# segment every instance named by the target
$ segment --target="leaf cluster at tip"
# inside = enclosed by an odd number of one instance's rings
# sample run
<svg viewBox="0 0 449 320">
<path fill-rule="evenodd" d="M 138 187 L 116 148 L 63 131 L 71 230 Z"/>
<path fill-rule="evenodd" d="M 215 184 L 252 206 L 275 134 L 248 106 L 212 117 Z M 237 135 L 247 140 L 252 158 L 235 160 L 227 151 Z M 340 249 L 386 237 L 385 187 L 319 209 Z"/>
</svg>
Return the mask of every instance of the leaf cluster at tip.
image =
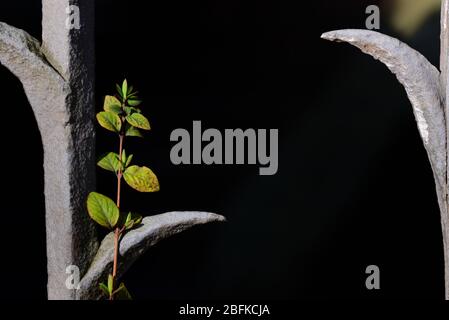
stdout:
<svg viewBox="0 0 449 320">
<path fill-rule="evenodd" d="M 143 115 L 141 109 L 137 108 L 142 102 L 138 97 L 136 92 L 132 86 L 128 86 L 127 80 L 124 80 L 122 86 L 116 85 L 117 92 L 115 96 L 111 95 L 107 95 L 104 100 L 103 111 L 97 114 L 98 123 L 104 128 L 123 136 L 134 137 L 143 137 L 140 130 L 151 130 L 150 121 Z M 124 149 L 121 155 L 113 152 L 109 152 L 101 155 L 97 163 L 98 166 L 105 170 L 113 172 L 117 175 L 121 173 L 127 184 L 132 188 L 140 192 L 154 192 L 159 191 L 159 182 L 156 175 L 150 168 L 143 166 L 142 167 L 134 165 L 130 167 L 133 157 L 132 153 L 129 157 Z"/>
<path fill-rule="evenodd" d="M 142 110 L 139 107 L 142 102 L 138 97 L 138 93 L 132 86 L 129 87 L 126 79 L 121 86 L 117 85 L 117 91 L 116 95 L 107 95 L 104 100 L 103 111 L 97 114 L 97 121 L 103 128 L 116 133 L 131 137 L 142 137 L 141 130 L 151 130 L 150 121 L 142 114 Z"/>
</svg>

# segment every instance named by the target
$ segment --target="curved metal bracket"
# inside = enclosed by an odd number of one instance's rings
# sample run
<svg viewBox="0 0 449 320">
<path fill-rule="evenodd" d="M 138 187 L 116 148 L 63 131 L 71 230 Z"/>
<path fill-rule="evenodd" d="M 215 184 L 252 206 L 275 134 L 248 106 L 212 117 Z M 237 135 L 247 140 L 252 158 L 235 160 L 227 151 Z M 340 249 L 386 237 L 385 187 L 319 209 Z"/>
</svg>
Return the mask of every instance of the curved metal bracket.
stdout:
<svg viewBox="0 0 449 320">
<path fill-rule="evenodd" d="M 171 212 L 163 214 L 157 215 L 144 218 L 141 226 L 125 234 L 120 243 L 120 256 L 118 268 L 118 273 L 120 277 L 135 261 L 139 257 L 148 249 L 158 243 L 159 241 L 181 232 L 197 225 L 215 222 L 223 222 L 227 220 L 224 217 L 216 214 L 204 212 Z M 88 271 L 80 283 L 80 287 L 77 291 L 77 299 L 98 299 L 102 295 L 97 285 L 102 281 L 106 281 L 108 275 L 111 271 L 113 262 L 114 234 L 110 233 L 102 242 L 97 254 L 92 263 Z"/>
<path fill-rule="evenodd" d="M 398 80 L 404 87 L 411 102 L 418 129 L 428 155 L 434 175 L 438 200 L 440 209 L 443 234 L 445 273 L 446 299 L 449 299 L 449 239 L 448 190 L 447 159 L 448 155 L 447 146 L 447 117 L 446 110 L 447 106 L 446 91 L 448 71 L 447 67 L 449 36 L 447 23 L 448 13 L 448 0 L 444 0 L 442 8 L 442 52 L 441 62 L 442 74 L 420 53 L 398 40 L 380 33 L 366 30 L 340 30 L 323 33 L 322 38 L 330 41 L 347 42 L 385 64 L 396 76 Z"/>
</svg>

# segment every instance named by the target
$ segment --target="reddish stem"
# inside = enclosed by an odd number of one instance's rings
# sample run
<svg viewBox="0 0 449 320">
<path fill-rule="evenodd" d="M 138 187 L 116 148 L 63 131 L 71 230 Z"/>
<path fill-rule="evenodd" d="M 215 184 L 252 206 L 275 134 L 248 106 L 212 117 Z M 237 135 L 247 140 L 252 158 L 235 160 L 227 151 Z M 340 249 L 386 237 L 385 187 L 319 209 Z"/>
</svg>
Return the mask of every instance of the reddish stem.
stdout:
<svg viewBox="0 0 449 320">
<path fill-rule="evenodd" d="M 117 274 L 118 257 L 119 249 L 119 240 L 121 232 L 120 228 L 116 226 L 115 230 L 114 241 L 114 252 L 113 269 L 112 276 L 114 280 L 115 281 Z M 119 209 L 120 209 L 121 192 L 121 181 L 123 174 L 121 167 L 118 171 L 117 176 L 117 199 L 116 204 Z M 123 150 L 124 135 L 120 133 L 119 138 L 119 163 L 122 164 Z M 115 297 L 111 294 L 110 299 L 111 301 Z"/>
</svg>

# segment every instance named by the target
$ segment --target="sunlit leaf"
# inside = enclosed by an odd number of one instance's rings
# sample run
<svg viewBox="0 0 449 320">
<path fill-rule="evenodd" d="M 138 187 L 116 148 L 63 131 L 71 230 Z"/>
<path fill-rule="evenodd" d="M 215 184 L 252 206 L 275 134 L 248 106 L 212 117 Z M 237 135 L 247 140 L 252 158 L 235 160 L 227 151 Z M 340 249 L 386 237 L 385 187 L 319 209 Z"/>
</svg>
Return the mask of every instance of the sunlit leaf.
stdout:
<svg viewBox="0 0 449 320">
<path fill-rule="evenodd" d="M 125 171 L 123 176 L 128 185 L 138 191 L 143 192 L 154 192 L 159 191 L 160 187 L 157 177 L 152 170 L 146 167 L 130 166 Z"/>
<path fill-rule="evenodd" d="M 121 122 L 120 117 L 116 114 L 112 112 L 101 112 L 97 114 L 97 119 L 100 125 L 104 128 L 110 131 L 115 132 L 120 132 L 121 126 Z"/>
<path fill-rule="evenodd" d="M 126 168 L 129 167 L 130 163 L 131 164 L 133 158 L 133 154 L 131 154 L 131 156 L 130 154 L 126 160 L 124 167 Z"/>
<path fill-rule="evenodd" d="M 114 292 L 114 296 L 116 300 L 132 300 L 132 297 L 127 289 L 124 284 L 125 283 L 121 283 L 118 289 Z"/>
<path fill-rule="evenodd" d="M 128 167 L 131 162 L 133 158 L 133 156 L 132 154 L 128 156 L 126 153 L 125 149 L 123 149 L 122 156 L 122 169 L 126 168 L 127 167 Z"/>
<path fill-rule="evenodd" d="M 123 82 L 122 87 L 122 95 L 125 99 L 127 97 L 128 93 L 128 84 L 126 78 Z"/>
<path fill-rule="evenodd" d="M 113 293 L 114 289 L 114 278 L 110 273 L 108 276 L 108 286 L 107 286 L 109 293 Z"/>
<path fill-rule="evenodd" d="M 139 113 L 131 113 L 133 114 L 127 116 L 126 119 L 129 124 L 135 127 L 146 130 L 150 130 L 151 129 L 150 124 L 147 118 L 141 114 Z"/>
<path fill-rule="evenodd" d="M 132 107 L 124 107 L 124 108 L 126 115 L 131 115 L 133 112 L 134 111 Z"/>
<path fill-rule="evenodd" d="M 126 124 L 126 126 L 125 135 L 131 137 L 138 137 L 143 138 L 143 136 L 139 129 L 136 128 L 128 124 Z"/>
<path fill-rule="evenodd" d="M 131 100 L 138 100 L 138 91 L 134 92 L 130 94 L 128 94 L 128 99 Z"/>
<path fill-rule="evenodd" d="M 100 283 L 99 286 L 100 290 L 107 296 L 109 297 L 110 293 L 108 288 L 104 283 Z"/>
<path fill-rule="evenodd" d="M 141 110 L 139 108 L 131 107 L 126 107 L 124 108 L 126 115 L 130 115 L 134 113 L 141 113 Z"/>
<path fill-rule="evenodd" d="M 135 107 L 139 106 L 142 102 L 143 101 L 137 100 L 129 100 L 127 101 L 130 106 Z"/>
<path fill-rule="evenodd" d="M 104 105 L 103 107 L 105 111 L 107 111 L 112 112 L 116 114 L 120 114 L 122 111 L 121 107 L 121 103 L 116 97 L 112 96 L 106 96 L 104 101 Z"/>
<path fill-rule="evenodd" d="M 126 217 L 124 224 L 126 230 L 129 230 L 136 226 L 137 226 L 141 223 L 143 218 L 142 217 L 141 215 L 133 213 L 130 212 Z"/>
<path fill-rule="evenodd" d="M 106 170 L 114 172 L 118 172 L 121 168 L 118 154 L 111 152 L 100 157 L 100 159 L 97 164 L 100 167 Z"/>
<path fill-rule="evenodd" d="M 110 198 L 95 192 L 89 194 L 87 201 L 87 206 L 88 212 L 91 218 L 100 225 L 107 228 L 112 229 L 115 227 L 120 216 L 119 210 L 114 202 Z"/>
</svg>

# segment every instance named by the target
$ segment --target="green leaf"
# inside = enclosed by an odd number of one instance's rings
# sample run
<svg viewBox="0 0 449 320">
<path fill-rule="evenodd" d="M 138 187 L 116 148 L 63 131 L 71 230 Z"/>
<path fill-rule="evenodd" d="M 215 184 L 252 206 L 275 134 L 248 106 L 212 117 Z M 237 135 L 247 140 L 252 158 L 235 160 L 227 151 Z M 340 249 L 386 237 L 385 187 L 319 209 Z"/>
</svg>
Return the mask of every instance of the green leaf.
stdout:
<svg viewBox="0 0 449 320">
<path fill-rule="evenodd" d="M 127 102 L 130 106 L 135 107 L 139 106 L 142 102 L 143 101 L 137 100 L 128 100 Z"/>
<path fill-rule="evenodd" d="M 118 154 L 111 152 L 110 153 L 104 154 L 100 159 L 97 164 L 100 167 L 106 170 L 114 172 L 118 172 L 121 168 Z"/>
<path fill-rule="evenodd" d="M 150 130 L 151 129 L 150 124 L 147 118 L 141 114 L 137 113 L 133 113 L 133 114 L 127 116 L 126 119 L 128 123 L 135 127 L 146 130 Z"/>
<path fill-rule="evenodd" d="M 131 162 L 133 158 L 133 156 L 132 154 L 128 156 L 126 153 L 125 149 L 123 149 L 122 156 L 122 166 L 121 168 L 123 169 L 127 167 L 128 167 Z"/>
<path fill-rule="evenodd" d="M 131 100 L 138 100 L 138 92 L 135 92 L 128 94 L 128 99 Z"/>
<path fill-rule="evenodd" d="M 142 217 L 141 215 L 129 212 L 127 216 L 124 223 L 124 226 L 126 230 L 129 230 L 136 226 L 137 226 L 141 223 L 143 218 Z"/>
<path fill-rule="evenodd" d="M 124 148 L 122 151 L 122 162 L 123 164 L 126 163 L 127 156 L 126 151 Z"/>
<path fill-rule="evenodd" d="M 119 115 L 122 113 L 122 108 L 119 106 L 114 105 L 110 107 L 106 110 L 108 111 L 116 114 Z"/>
<path fill-rule="evenodd" d="M 114 292 L 114 296 L 116 300 L 132 300 L 132 297 L 127 289 L 124 284 L 125 283 L 121 283 L 118 289 Z"/>
<path fill-rule="evenodd" d="M 122 94 L 123 98 L 125 98 L 126 100 L 128 93 L 128 84 L 126 78 L 123 82 L 122 87 Z"/>
<path fill-rule="evenodd" d="M 126 124 L 126 126 L 125 135 L 131 137 L 138 137 L 143 138 L 143 136 L 139 129 L 136 128 L 128 124 Z"/>
<path fill-rule="evenodd" d="M 124 167 L 126 168 L 130 166 L 128 165 L 130 165 L 133 158 L 133 154 L 131 154 L 126 160 Z"/>
<path fill-rule="evenodd" d="M 105 111 L 107 111 L 112 112 L 116 114 L 120 114 L 122 111 L 121 107 L 121 103 L 116 97 L 112 96 L 106 96 L 104 101 L 104 105 L 103 107 Z"/>
<path fill-rule="evenodd" d="M 120 97 L 120 99 L 121 97 L 123 101 L 123 96 L 121 87 L 117 84 L 116 85 L 116 90 Z"/>
<path fill-rule="evenodd" d="M 114 279 L 112 275 L 110 273 L 108 276 L 108 284 L 107 288 L 110 294 L 112 294 L 114 290 Z"/>
<path fill-rule="evenodd" d="M 133 113 L 133 108 L 131 107 L 126 107 L 124 108 L 126 115 L 129 115 Z"/>
<path fill-rule="evenodd" d="M 100 290 L 107 296 L 109 297 L 110 293 L 108 288 L 104 283 L 100 283 L 99 286 Z"/>
<path fill-rule="evenodd" d="M 129 155 L 129 157 L 126 153 L 126 151 L 127 150 L 123 149 L 122 156 L 122 166 L 121 168 L 123 169 L 127 167 L 131 161 L 133 157 L 133 155 Z"/>
<path fill-rule="evenodd" d="M 88 197 L 87 202 L 87 206 L 88 212 L 91 218 L 100 225 L 109 229 L 113 229 L 117 223 L 120 215 L 119 210 L 114 202 L 109 198 L 105 196 L 95 192 L 91 192 Z"/>
<path fill-rule="evenodd" d="M 126 107 L 124 108 L 125 112 L 128 116 L 134 113 L 141 113 L 141 110 L 137 108 L 133 107 Z"/>
<path fill-rule="evenodd" d="M 123 175 L 125 180 L 129 186 L 138 191 L 143 192 L 154 192 L 159 191 L 160 187 L 157 177 L 152 170 L 146 167 L 132 166 L 125 170 Z"/>
<path fill-rule="evenodd" d="M 101 112 L 97 114 L 97 119 L 100 125 L 104 128 L 110 131 L 115 132 L 120 132 L 121 126 L 121 122 L 120 117 L 116 114 L 112 112 Z"/>
</svg>

